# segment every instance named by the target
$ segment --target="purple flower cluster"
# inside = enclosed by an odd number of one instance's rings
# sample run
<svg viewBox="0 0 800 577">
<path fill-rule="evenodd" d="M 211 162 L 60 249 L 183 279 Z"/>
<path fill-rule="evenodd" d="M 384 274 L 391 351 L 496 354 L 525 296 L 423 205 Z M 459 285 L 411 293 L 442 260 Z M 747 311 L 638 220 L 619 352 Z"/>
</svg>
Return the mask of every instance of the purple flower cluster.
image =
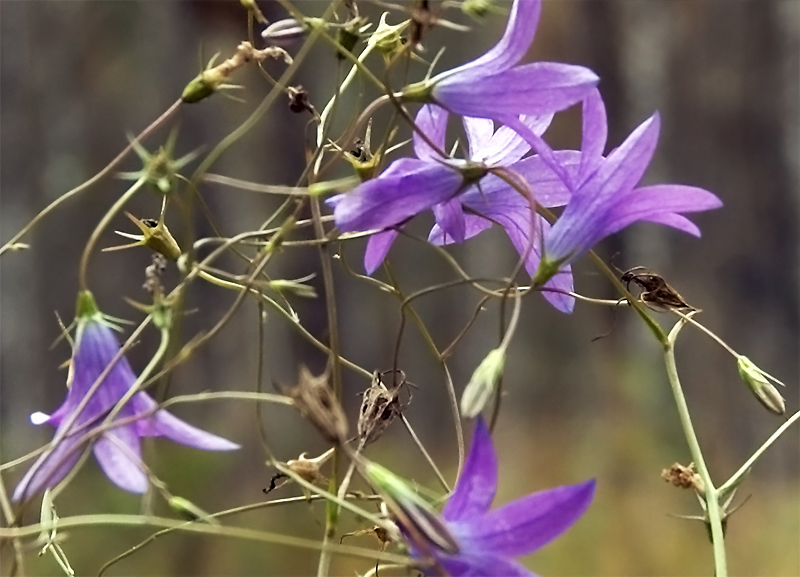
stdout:
<svg viewBox="0 0 800 577">
<path fill-rule="evenodd" d="M 349 192 L 329 199 L 338 229 L 344 232 L 373 230 L 363 262 L 370 275 L 382 262 L 402 226 L 415 215 L 432 208 L 436 221 L 428 239 L 435 244 L 460 243 L 496 223 L 503 226 L 518 252 L 525 257 L 525 266 L 537 287 L 545 288 L 545 297 L 558 309 L 568 313 L 573 309 L 571 263 L 605 237 L 639 221 L 657 222 L 699 236 L 699 229 L 682 214 L 721 207 L 720 199 L 704 189 L 678 185 L 636 187 L 652 158 L 659 133 L 659 118 L 657 113 L 643 123 L 622 144 L 605 156 L 607 127 L 605 107 L 596 86 L 599 80 L 593 72 L 580 66 L 543 62 L 517 65 L 533 39 L 541 10 L 541 0 L 515 0 L 505 33 L 498 44 L 476 60 L 404 89 L 402 99 L 426 103 L 417 114 L 414 147 L 416 158 L 397 159 L 380 175 Z M 580 151 L 553 151 L 542 137 L 554 114 L 579 102 L 583 108 L 583 137 Z M 448 114 L 461 115 L 469 147 L 469 159 L 453 159 L 444 153 Z M 553 225 L 536 213 L 537 207 L 562 207 L 564 211 Z"/>
<path fill-rule="evenodd" d="M 51 416 L 36 412 L 30 417 L 34 424 L 47 423 L 56 427 L 56 444 L 40 456 L 18 484 L 13 494 L 14 501 L 24 500 L 58 484 L 77 463 L 92 433 L 135 383 L 136 377 L 124 355 L 117 361 L 91 396 L 84 402 L 94 384 L 120 352 L 119 342 L 96 308 L 92 296 L 85 292 L 78 298 L 85 312 L 79 315 L 70 372 L 71 384 L 64 402 Z M 144 391 L 134 395 L 115 417 L 114 421 L 125 420 L 125 424 L 115 425 L 99 434 L 91 446 L 94 455 L 107 477 L 122 489 L 135 493 L 146 493 L 149 484 L 141 459 L 141 438 L 163 436 L 182 444 L 205 450 L 225 451 L 240 448 L 237 444 L 189 425 L 168 412 L 157 408 L 157 403 Z"/>
</svg>

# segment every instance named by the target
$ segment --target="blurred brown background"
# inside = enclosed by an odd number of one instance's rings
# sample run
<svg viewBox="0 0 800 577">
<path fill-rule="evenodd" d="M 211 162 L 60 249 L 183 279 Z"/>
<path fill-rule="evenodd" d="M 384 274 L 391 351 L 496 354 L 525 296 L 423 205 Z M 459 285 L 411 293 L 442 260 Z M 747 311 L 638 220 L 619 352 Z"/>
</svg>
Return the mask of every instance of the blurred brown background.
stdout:
<svg viewBox="0 0 800 577">
<path fill-rule="evenodd" d="M 609 111 L 611 147 L 656 109 L 662 113 L 662 139 L 645 181 L 693 184 L 715 191 L 725 208 L 693 218 L 705 235 L 699 240 L 655 225 L 639 225 L 604 242 L 599 252 L 622 268 L 643 264 L 660 272 L 693 305 L 704 310 L 699 319 L 751 360 L 786 382 L 787 410 L 798 408 L 798 244 L 800 5 L 797 1 L 548 1 L 529 58 L 579 63 L 596 70 Z M 699 513 L 695 497 L 666 485 L 659 477 L 662 467 L 690 461 L 656 344 L 630 311 L 612 312 L 580 304 L 572 316 L 561 315 L 535 295 L 525 302 L 520 332 L 510 351 L 505 382 L 507 394 L 496 437 L 501 466 L 498 504 L 542 488 L 597 477 L 599 490 L 588 514 L 561 539 L 524 561 L 543 575 L 706 575 L 713 571 L 703 524 L 670 516 Z M 127 2 L 0 2 L 1 73 L 0 240 L 6 241 L 48 203 L 98 171 L 126 144 L 126 133 L 139 132 L 171 104 L 214 52 L 227 57 L 246 33 L 244 12 L 237 1 Z M 52 431 L 30 425 L 29 413 L 56 409 L 64 393 L 66 344 L 49 349 L 59 332 L 54 313 L 72 319 L 79 254 L 96 222 L 127 185 L 110 178 L 66 204 L 25 238 L 32 250 L 4 255 L 0 264 L 2 462 L 14 459 L 48 442 Z M 173 491 L 211 512 L 260 500 L 271 475 L 258 442 L 253 407 L 238 401 L 176 406 L 175 414 L 245 445 L 240 452 L 213 455 L 157 440 L 147 460 Z M 687 328 L 678 347 L 679 369 L 706 459 L 718 484 L 734 471 L 782 422 L 759 406 L 739 380 L 733 358 L 706 337 Z M 733 575 L 799 575 L 800 527 L 798 430 L 795 426 L 759 462 L 737 497 L 753 496 L 728 524 L 729 566 Z M 316 570 L 316 553 L 228 539 L 171 534 L 112 568 L 111 575 L 308 575 Z M 214 172 L 265 183 L 294 184 L 302 169 L 305 117 L 289 114 L 283 100 L 213 168 Z M 256 377 L 257 307 L 248 302 L 212 343 L 176 374 L 170 394 L 226 389 L 253 390 Z M 398 321 L 397 302 L 336 268 L 344 354 L 369 369 L 389 369 Z M 454 476 L 456 447 L 440 369 L 410 325 L 400 364 L 418 388 L 406 414 L 442 468 Z M 244 104 L 217 96 L 180 112 L 179 155 L 204 145 L 206 151 L 237 126 L 269 90 L 250 69 L 237 76 Z M 103 312 L 137 320 L 141 319 L 121 298 L 147 299 L 141 287 L 149 254 L 138 250 L 95 255 L 90 281 Z M 151 534 L 153 529 L 96 528 L 71 531 L 64 548 L 78 574 L 94 574 L 103 563 Z M 59 502 L 59 514 L 138 512 L 141 502 L 108 483 L 92 459 Z M 292 383 L 300 362 L 321 371 L 326 360 L 274 313 L 267 323 L 266 382 Z M 256 228 L 276 208 L 278 199 L 210 185 L 203 193 L 227 235 Z M 464 287 L 422 299 L 417 307 L 442 349 L 470 317 L 477 295 Z M 320 437 L 290 409 L 266 406 L 265 423 L 272 448 L 282 460 L 325 449 Z M 418 243 L 401 238 L 390 256 L 406 291 L 452 278 L 439 256 Z M 230 523 L 318 539 L 324 507 L 303 505 L 252 512 Z M 517 257 L 501 231 L 492 231 L 451 250 L 471 274 L 504 275 Z M 448 47 L 438 70 L 477 57 L 500 36 L 505 20 L 497 17 L 471 36 L 435 28 L 425 40 L 430 58 L 443 43 Z M 459 393 L 480 360 L 497 342 L 497 309 L 492 304 L 453 356 L 451 367 Z M 436 486 L 405 431 L 397 425 L 367 453 L 403 476 Z M 320 110 L 330 96 L 337 68 L 333 54 L 319 46 L 296 78 Z M 233 301 L 233 294 L 198 283 L 192 289 L 187 332 L 210 328 Z M 288 250 L 269 268 L 273 277 L 293 278 L 320 271 L 315 249 Z M 327 339 L 323 300 L 294 302 L 303 322 L 318 338 Z M 576 287 L 583 294 L 613 298 L 608 285 L 587 262 L 577 266 Z M 580 116 L 573 110 L 561 116 L 548 135 L 555 146 L 576 146 Z M 354 416 L 365 381 L 345 371 L 347 410 Z M 143 367 L 157 342 L 151 332 L 129 357 L 135 369 Z M 140 217 L 157 216 L 158 198 L 143 193 L 130 207 Z M 53 558 L 29 556 L 30 574 L 58 574 Z M 338 558 L 333 570 L 342 575 L 368 571 L 370 563 Z M 349 262 L 360 271 L 363 242 L 344 249 Z M 260 3 L 270 20 L 285 16 L 277 4 Z M 323 3 L 298 2 L 306 14 L 321 15 Z M 23 472 L 22 467 L 2 476 L 10 491 Z M 145 144 L 152 151 L 167 137 L 163 130 Z M 112 227 L 133 232 L 129 222 L 119 217 Z M 213 234 L 198 216 L 198 235 Z M 109 230 L 102 246 L 120 243 Z M 379 9 L 362 2 L 362 9 L 375 17 Z M 287 486 L 276 497 L 299 493 Z M 413 229 L 424 235 L 429 219 Z M 591 341 L 614 326 L 611 336 Z M 365 537 L 350 543 L 373 546 Z M 132 157 L 123 168 L 139 167 Z"/>
</svg>

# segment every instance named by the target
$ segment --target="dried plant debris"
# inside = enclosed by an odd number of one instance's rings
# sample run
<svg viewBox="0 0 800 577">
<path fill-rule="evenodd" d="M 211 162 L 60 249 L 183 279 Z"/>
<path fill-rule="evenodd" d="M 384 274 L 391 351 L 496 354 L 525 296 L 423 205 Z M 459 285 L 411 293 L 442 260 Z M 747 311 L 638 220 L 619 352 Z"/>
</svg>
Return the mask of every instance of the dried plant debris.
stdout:
<svg viewBox="0 0 800 577">
<path fill-rule="evenodd" d="M 404 385 L 410 385 L 405 379 L 405 374 L 401 371 L 396 371 L 401 380 L 388 389 L 381 378 L 395 371 L 387 371 L 379 374 L 376 370 L 369 388 L 363 392 L 363 398 L 359 414 L 358 429 L 358 434 L 361 444 L 365 446 L 377 440 L 394 420 L 400 415 L 410 402 L 411 398 L 410 393 L 408 400 L 405 404 L 401 404 L 399 394 Z"/>
<path fill-rule="evenodd" d="M 329 375 L 327 371 L 319 376 L 314 376 L 306 367 L 301 365 L 298 383 L 295 387 L 284 389 L 280 392 L 294 400 L 295 407 L 315 426 L 325 439 L 332 443 L 342 443 L 346 439 L 348 428 L 346 417 L 341 406 L 328 385 Z"/>
</svg>

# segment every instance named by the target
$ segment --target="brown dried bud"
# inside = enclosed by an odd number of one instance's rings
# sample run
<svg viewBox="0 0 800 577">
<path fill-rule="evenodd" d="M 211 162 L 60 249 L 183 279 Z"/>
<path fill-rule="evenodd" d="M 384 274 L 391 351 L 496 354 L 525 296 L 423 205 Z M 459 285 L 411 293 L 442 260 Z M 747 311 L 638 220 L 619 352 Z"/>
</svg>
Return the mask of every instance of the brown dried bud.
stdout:
<svg viewBox="0 0 800 577">
<path fill-rule="evenodd" d="M 691 463 L 687 466 L 683 466 L 678 463 L 674 463 L 669 469 L 664 469 L 661 474 L 662 479 L 677 487 L 687 489 L 695 489 L 700 495 L 704 495 L 704 484 L 701 477 L 696 473 L 694 463 Z"/>
<path fill-rule="evenodd" d="M 314 108 L 310 103 L 307 92 L 300 86 L 295 87 L 287 87 L 287 93 L 290 100 L 289 107 L 292 112 L 297 113 L 301 113 L 308 110 L 311 114 L 316 116 L 316 112 Z"/>
<path fill-rule="evenodd" d="M 399 390 L 406 383 L 404 378 L 397 386 L 390 390 L 383 383 L 377 371 L 370 386 L 364 393 L 359 415 L 358 428 L 359 437 L 364 446 L 377 440 L 394 420 L 400 415 L 405 406 L 401 405 L 398 396 Z"/>
<path fill-rule="evenodd" d="M 347 421 L 343 409 L 328 385 L 328 376 L 327 372 L 315 377 L 306 367 L 301 365 L 298 384 L 294 387 L 281 391 L 286 395 L 292 398 L 295 406 L 305 418 L 309 420 L 327 440 L 333 443 L 341 443 L 346 439 L 348 430 Z"/>
</svg>

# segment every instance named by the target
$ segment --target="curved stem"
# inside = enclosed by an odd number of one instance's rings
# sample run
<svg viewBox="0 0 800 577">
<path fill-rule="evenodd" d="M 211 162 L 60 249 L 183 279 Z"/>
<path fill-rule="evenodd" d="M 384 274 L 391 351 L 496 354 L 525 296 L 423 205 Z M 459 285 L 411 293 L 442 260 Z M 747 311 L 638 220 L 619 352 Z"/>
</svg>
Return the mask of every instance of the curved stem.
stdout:
<svg viewBox="0 0 800 577">
<path fill-rule="evenodd" d="M 146 182 L 146 177 L 143 177 L 138 180 L 124 193 L 119 198 L 106 213 L 95 228 L 85 246 L 82 254 L 79 266 L 79 285 L 81 290 L 88 291 L 88 266 L 90 257 L 100 237 L 110 223 L 118 214 L 124 206 L 132 197 Z"/>
<path fill-rule="evenodd" d="M 41 211 L 18 233 L 0 248 L 0 255 L 9 250 L 16 248 L 17 242 L 35 226 L 39 221 L 62 203 L 98 182 L 120 164 L 132 149 L 136 145 L 148 136 L 173 115 L 178 109 L 182 101 L 179 99 L 157 119 L 141 133 L 107 165 L 93 177 L 62 195 Z"/>
</svg>

